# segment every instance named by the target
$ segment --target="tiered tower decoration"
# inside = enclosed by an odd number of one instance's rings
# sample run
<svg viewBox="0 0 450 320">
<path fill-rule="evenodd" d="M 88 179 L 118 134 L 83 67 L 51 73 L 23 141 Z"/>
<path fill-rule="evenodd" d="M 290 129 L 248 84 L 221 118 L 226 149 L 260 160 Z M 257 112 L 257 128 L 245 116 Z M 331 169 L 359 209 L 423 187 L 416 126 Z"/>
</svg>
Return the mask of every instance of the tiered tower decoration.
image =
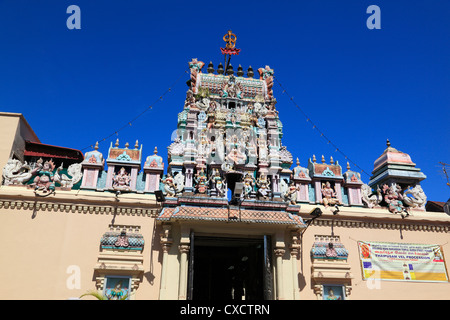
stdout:
<svg viewBox="0 0 450 320">
<path fill-rule="evenodd" d="M 135 144 L 134 149 L 130 149 L 128 143 L 125 144 L 125 148 L 119 148 L 119 142 L 118 138 L 113 148 L 112 141 L 108 153 L 108 158 L 106 159 L 108 170 L 106 181 L 106 190 L 125 191 L 136 191 L 138 173 L 141 167 L 142 153 L 142 144 L 140 148 L 137 140 Z"/>
<path fill-rule="evenodd" d="M 382 206 L 387 206 L 389 211 L 393 213 L 399 213 L 403 216 L 409 215 L 411 209 L 424 211 L 427 200 L 427 198 L 419 183 L 426 178 L 426 177 L 411 159 L 409 155 L 392 147 L 390 141 L 387 139 L 387 147 L 374 163 L 374 169 L 368 185 L 377 192 L 376 203 Z"/>
<path fill-rule="evenodd" d="M 205 63 L 196 59 L 189 62 L 190 78 L 183 111 L 178 116 L 177 138 L 168 148 L 168 157 L 169 161 L 167 177 L 161 181 L 165 184 L 161 189 L 174 190 L 170 186 L 177 175 L 184 178 L 184 195 L 207 196 L 227 199 L 227 189 L 234 190 L 234 185 L 238 182 L 244 182 L 242 198 L 247 199 L 254 199 L 282 201 L 288 190 L 293 171 L 289 168 L 293 163 L 291 154 L 281 142 L 282 132 L 282 125 L 275 107 L 276 101 L 273 95 L 273 79 L 274 71 L 268 66 L 258 69 L 259 78 L 255 79 L 253 70 L 250 66 L 245 77 L 242 66 L 238 67 L 236 76 L 229 59 L 224 68 L 220 63 L 216 75 L 211 61 L 205 74 L 203 70 Z M 237 54 L 239 49 L 234 48 L 236 37 L 230 31 L 224 38 L 227 42 L 227 48 L 221 50 L 226 55 Z M 174 192 L 166 192 L 170 197 L 178 193 Z M 294 197 L 291 202 L 296 203 Z"/>
</svg>

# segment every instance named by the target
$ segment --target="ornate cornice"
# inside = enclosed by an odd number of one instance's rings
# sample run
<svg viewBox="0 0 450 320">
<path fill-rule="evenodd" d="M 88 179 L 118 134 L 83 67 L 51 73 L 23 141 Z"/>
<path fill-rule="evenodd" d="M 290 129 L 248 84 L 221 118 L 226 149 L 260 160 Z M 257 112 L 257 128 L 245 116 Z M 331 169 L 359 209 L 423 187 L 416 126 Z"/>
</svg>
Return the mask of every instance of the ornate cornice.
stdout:
<svg viewBox="0 0 450 320">
<path fill-rule="evenodd" d="M 426 222 L 424 221 L 410 220 L 406 219 L 401 221 L 395 222 L 382 222 L 368 221 L 345 219 L 314 219 L 311 224 L 313 226 L 330 226 L 350 228 L 357 228 L 380 229 L 394 230 L 415 231 L 443 232 L 450 232 L 450 223 L 446 222 L 436 222 L 430 221 Z"/>
<path fill-rule="evenodd" d="M 32 211 L 36 210 L 39 211 L 58 212 L 86 214 L 113 214 L 137 216 L 156 218 L 159 212 L 160 208 L 148 208 L 127 206 L 122 204 L 112 205 L 71 203 L 52 202 L 43 200 L 10 200 L 0 199 L 0 209 L 21 210 L 21 211 L 28 210 Z"/>
</svg>

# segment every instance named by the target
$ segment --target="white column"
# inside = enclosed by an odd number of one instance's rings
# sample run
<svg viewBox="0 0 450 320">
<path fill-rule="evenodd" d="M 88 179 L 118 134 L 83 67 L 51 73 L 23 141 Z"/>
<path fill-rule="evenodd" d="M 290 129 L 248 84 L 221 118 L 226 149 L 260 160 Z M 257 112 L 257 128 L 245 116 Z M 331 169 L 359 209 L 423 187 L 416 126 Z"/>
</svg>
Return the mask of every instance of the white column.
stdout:
<svg viewBox="0 0 450 320">
<path fill-rule="evenodd" d="M 295 246 L 291 246 L 291 258 L 293 283 L 293 294 L 294 300 L 298 300 L 299 298 L 299 293 L 298 278 L 297 263 L 297 259 L 299 251 L 299 248 Z"/>
<path fill-rule="evenodd" d="M 172 245 L 171 230 L 171 225 L 163 225 L 163 229 L 160 234 L 160 239 L 162 247 L 163 252 L 162 267 L 161 275 L 160 294 L 160 298 L 161 300 L 166 299 L 166 287 L 167 279 L 168 257 L 168 253 Z"/>
<path fill-rule="evenodd" d="M 285 249 L 283 248 L 275 248 L 274 251 L 276 258 L 276 277 L 277 281 L 276 282 L 276 286 L 277 300 L 282 300 L 284 299 L 283 288 L 283 282 L 282 261 L 282 257 L 285 253 Z"/>
<path fill-rule="evenodd" d="M 190 247 L 188 244 L 181 244 L 183 245 L 179 245 L 180 257 L 179 283 L 179 287 L 178 298 L 180 300 L 186 300 L 187 288 L 187 280 L 188 272 L 187 268 L 188 262 L 188 255 Z"/>
</svg>

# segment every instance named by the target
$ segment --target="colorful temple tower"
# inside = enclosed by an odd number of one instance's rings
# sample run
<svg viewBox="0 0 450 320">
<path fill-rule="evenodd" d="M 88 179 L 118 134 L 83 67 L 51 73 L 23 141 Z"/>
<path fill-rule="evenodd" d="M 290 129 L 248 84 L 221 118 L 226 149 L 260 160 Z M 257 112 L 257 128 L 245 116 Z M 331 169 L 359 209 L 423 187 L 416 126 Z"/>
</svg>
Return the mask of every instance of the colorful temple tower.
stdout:
<svg viewBox="0 0 450 320">
<path fill-rule="evenodd" d="M 178 195 L 188 202 L 222 206 L 230 204 L 239 204 L 243 207 L 265 207 L 269 208 L 295 206 L 298 200 L 309 201 L 309 194 L 307 188 L 300 193 L 300 186 L 311 178 L 301 176 L 290 169 L 294 159 L 286 147 L 282 143 L 282 125 L 275 106 L 277 101 L 273 95 L 273 79 L 274 71 L 268 66 L 258 69 L 259 77 L 255 79 L 253 69 L 249 66 L 246 76 L 240 65 L 236 74 L 230 64 L 224 69 L 220 63 L 215 75 L 212 62 L 208 64 L 207 72 L 203 73 L 204 62 L 193 59 L 189 64 L 190 74 L 189 87 L 183 109 L 178 115 L 177 138 L 168 148 L 168 156 L 169 162 L 167 175 L 161 182 L 161 188 L 167 196 L 166 204 L 176 204 Z"/>
<path fill-rule="evenodd" d="M 282 149 L 288 157 L 293 158 L 281 144 L 282 128 L 275 107 L 275 101 L 271 88 L 273 72 L 267 67 L 261 70 L 260 80 L 251 77 L 235 76 L 230 66 L 226 74 L 212 74 L 211 63 L 206 74 L 202 72 L 203 62 L 194 59 L 189 64 L 191 75 L 190 85 L 184 107 L 178 118 L 177 136 L 180 138 L 169 147 L 170 167 L 172 175 L 178 172 L 186 173 L 186 191 L 193 194 L 226 196 L 227 183 L 235 184 L 237 175 L 243 178 L 248 175 L 256 181 L 260 175 L 270 176 L 272 188 L 275 197 L 280 198 L 279 181 L 282 170 Z M 206 175 L 208 182 L 213 174 L 218 182 L 219 177 L 225 182 L 214 190 L 203 188 L 202 175 Z M 246 192 L 245 197 L 256 198 L 255 188 Z"/>
</svg>

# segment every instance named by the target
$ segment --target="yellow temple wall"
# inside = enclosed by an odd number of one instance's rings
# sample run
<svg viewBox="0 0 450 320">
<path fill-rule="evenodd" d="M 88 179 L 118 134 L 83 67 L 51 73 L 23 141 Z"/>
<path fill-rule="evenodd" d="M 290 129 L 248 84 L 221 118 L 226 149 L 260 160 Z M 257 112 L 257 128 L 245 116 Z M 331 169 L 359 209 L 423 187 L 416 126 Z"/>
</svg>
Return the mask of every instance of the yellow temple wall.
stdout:
<svg viewBox="0 0 450 320">
<path fill-rule="evenodd" d="M 68 195 L 64 199 L 37 199 L 35 203 L 28 198 L 20 197 L 33 192 L 24 188 L 1 186 L 0 191 L 0 224 L 2 228 L 0 240 L 3 245 L 0 269 L 0 280 L 4 289 L 0 294 L 0 299 L 50 299 L 61 300 L 79 297 L 85 293 L 96 289 L 94 270 L 101 250 L 100 241 L 103 234 L 109 230 L 109 224 L 140 226 L 140 232 L 144 238 L 143 263 L 144 273 L 134 299 L 158 299 L 159 291 L 161 260 L 159 238 L 153 239 L 155 224 L 155 219 L 146 214 L 138 214 L 129 212 L 116 214 L 96 211 L 101 205 L 84 202 L 78 203 L 68 203 Z M 12 193 L 20 194 L 17 198 L 5 197 L 5 193 Z M 111 206 L 106 201 L 105 206 Z M 70 194 L 75 197 L 73 190 Z M 37 210 L 36 203 L 40 203 Z M 60 204 L 65 202 L 67 206 Z"/>
<path fill-rule="evenodd" d="M 357 241 L 377 241 L 401 243 L 441 244 L 445 258 L 450 256 L 448 228 L 450 220 L 443 214 L 422 212 L 404 219 L 387 214 L 382 209 L 370 211 L 376 218 L 367 218 L 367 209 L 352 209 L 350 213 L 342 209 L 341 215 L 326 213 L 307 228 L 300 239 L 301 253 L 297 259 L 291 255 L 291 230 L 285 227 L 250 224 L 196 223 L 182 225 L 173 222 L 171 232 L 172 242 L 168 252 L 165 288 L 160 290 L 163 254 L 160 238 L 162 227 L 156 224 L 154 217 L 141 214 L 118 214 L 91 212 L 92 203 L 80 202 L 74 211 L 52 205 L 66 202 L 70 197 L 66 193 L 64 201 L 39 200 L 48 204 L 37 209 L 18 207 L 18 203 L 31 202 L 23 196 L 30 192 L 24 188 L 1 186 L 0 191 L 0 223 L 3 227 L 0 238 L 3 245 L 0 278 L 3 288 L 0 299 L 65 299 L 76 298 L 85 293 L 96 288 L 94 269 L 100 253 L 100 240 L 110 224 L 141 226 L 140 232 L 144 237 L 143 264 L 144 272 L 134 299 L 156 300 L 161 299 L 177 300 L 179 296 L 180 272 L 180 244 L 189 231 L 237 237 L 268 234 L 272 235 L 273 247 L 284 247 L 281 268 L 282 272 L 281 299 L 314 300 L 318 298 L 314 290 L 314 282 L 311 272 L 312 262 L 310 254 L 316 235 L 338 235 L 341 242 L 349 252 L 348 263 L 352 275 L 349 299 L 357 300 L 396 299 L 447 299 L 450 295 L 450 283 L 382 281 L 375 287 L 362 278 Z M 427 229 L 417 230 L 419 225 L 434 225 L 447 226 L 447 231 Z M 277 287 L 277 257 L 273 256 L 274 292 Z M 74 287 L 74 278 L 79 270 L 79 287 Z M 297 275 L 293 274 L 292 259 L 296 259 Z M 405 225 L 399 228 L 388 228 L 389 224 Z M 295 282 L 298 278 L 298 289 L 295 289 Z M 15 199 L 10 194 L 18 194 Z M 309 209 L 304 206 L 305 214 Z M 75 196 L 73 190 L 70 195 Z"/>
<path fill-rule="evenodd" d="M 26 139 L 27 140 L 35 142 L 39 142 L 39 140 L 34 132 L 25 119 L 22 114 L 16 113 L 12 113 L 0 112 L 0 168 L 3 168 L 13 153 L 20 159 L 23 160 L 23 151 Z"/>
<path fill-rule="evenodd" d="M 448 299 L 450 295 L 450 283 L 380 281 L 377 288 L 372 288 L 362 277 L 357 241 L 375 241 L 442 245 L 445 258 L 450 257 L 449 235 L 450 217 L 443 213 L 417 212 L 405 219 L 388 213 L 386 209 L 344 208 L 335 216 L 328 210 L 324 209 L 324 214 L 306 229 L 300 239 L 300 256 L 296 259 L 297 275 L 293 270 L 295 256 L 291 255 L 292 234 L 290 229 L 283 226 L 256 224 L 192 223 L 183 225 L 172 223 L 171 237 L 172 242 L 167 255 L 166 275 L 164 287 L 160 289 L 164 251 L 160 238 L 162 226 L 156 224 L 155 217 L 158 207 L 153 196 L 130 194 L 120 201 L 121 212 L 115 215 L 102 209 L 116 205 L 114 194 L 75 190 L 65 192 L 57 190 L 56 195 L 43 198 L 36 197 L 33 191 L 24 187 L 0 186 L 0 240 L 3 245 L 0 269 L 0 280 L 4 289 L 0 294 L 0 299 L 64 299 L 75 298 L 97 287 L 94 270 L 99 258 L 101 237 L 107 231 L 110 224 L 139 226 L 145 241 L 143 253 L 143 275 L 133 299 L 178 299 L 180 282 L 180 241 L 186 242 L 189 231 L 240 237 L 244 235 L 272 235 L 274 248 L 284 248 L 281 262 L 273 255 L 274 290 L 281 288 L 279 299 L 317 300 L 311 271 L 312 265 L 310 253 L 316 235 L 336 235 L 349 252 L 348 263 L 352 275 L 349 299 Z M 2 169 L 12 153 L 21 159 L 25 140 L 40 141 L 21 114 L 0 113 L 0 165 Z M 317 206 L 301 205 L 300 215 L 306 220 L 312 218 L 308 214 Z M 132 213 L 129 209 L 153 211 L 151 216 L 147 213 Z M 432 226 L 443 226 L 446 231 L 433 230 Z M 278 268 L 282 269 L 282 277 L 277 277 Z M 388 225 L 398 225 L 392 229 Z"/>
<path fill-rule="evenodd" d="M 386 242 L 408 244 L 427 244 L 440 245 L 443 251 L 448 273 L 448 265 L 450 254 L 449 232 L 450 222 L 450 217 L 444 213 L 416 211 L 404 219 L 397 215 L 389 214 L 385 208 L 371 209 L 343 208 L 338 215 L 334 216 L 328 212 L 312 224 L 304 233 L 301 240 L 302 253 L 298 260 L 298 270 L 300 277 L 300 298 L 309 300 L 321 298 L 314 293 L 314 283 L 311 270 L 312 263 L 311 250 L 316 235 L 330 235 L 339 236 L 341 242 L 349 252 L 347 262 L 350 267 L 350 271 L 353 277 L 351 281 L 351 292 L 347 299 L 358 300 L 425 300 L 448 299 L 450 295 L 450 282 L 417 282 L 411 281 L 363 280 L 362 271 L 357 241 L 363 241 Z M 339 283 L 340 281 L 322 280 L 326 283 Z"/>
</svg>

